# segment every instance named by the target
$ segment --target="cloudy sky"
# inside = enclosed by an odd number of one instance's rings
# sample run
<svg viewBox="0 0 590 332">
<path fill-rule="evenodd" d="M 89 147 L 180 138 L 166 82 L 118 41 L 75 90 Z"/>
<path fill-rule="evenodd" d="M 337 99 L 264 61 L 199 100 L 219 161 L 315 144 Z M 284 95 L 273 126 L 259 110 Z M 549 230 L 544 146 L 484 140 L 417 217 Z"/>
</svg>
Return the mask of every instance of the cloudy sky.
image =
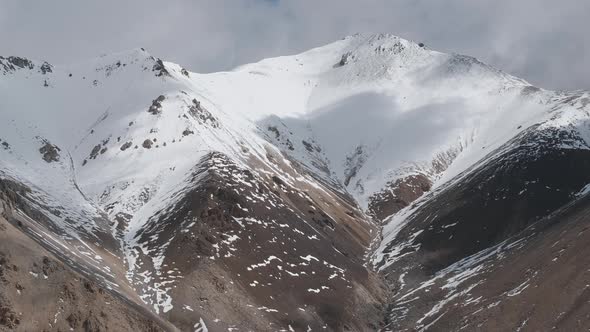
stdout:
<svg viewBox="0 0 590 332">
<path fill-rule="evenodd" d="M 386 32 L 424 43 L 434 49 L 471 55 L 542 87 L 557 89 L 590 89 L 590 21 L 587 16 L 590 11 L 590 1 L 582 0 L 316 0 L 149 0 L 135 1 L 113 0 L 90 1 L 68 0 L 0 0 L 0 54 L 25 56 L 55 63 L 66 63 L 110 52 L 142 47 L 158 57 L 181 64 L 195 72 L 227 70 L 238 65 L 268 57 L 295 53 L 336 40 L 357 32 Z"/>
</svg>

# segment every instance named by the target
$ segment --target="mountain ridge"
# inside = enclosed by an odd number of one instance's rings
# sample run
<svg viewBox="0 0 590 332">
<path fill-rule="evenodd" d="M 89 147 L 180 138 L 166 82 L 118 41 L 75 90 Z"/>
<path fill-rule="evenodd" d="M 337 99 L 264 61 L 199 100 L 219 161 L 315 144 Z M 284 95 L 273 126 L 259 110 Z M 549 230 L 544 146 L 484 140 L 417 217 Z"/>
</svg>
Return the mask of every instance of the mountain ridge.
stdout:
<svg viewBox="0 0 590 332">
<path fill-rule="evenodd" d="M 541 187 L 530 189 L 532 194 L 566 205 L 590 180 L 567 160 L 584 163 L 589 140 L 589 92 L 556 92 L 540 89 L 467 56 L 443 54 L 390 34 L 354 35 L 331 44 L 294 55 L 262 60 L 227 72 L 199 74 L 135 49 L 63 67 L 16 57 L 0 58 L 0 133 L 0 179 L 6 183 L 1 196 L 10 210 L 7 219 L 44 247 L 62 246 L 72 253 L 60 258 L 95 279 L 102 287 L 159 315 L 182 330 L 207 329 L 301 330 L 327 328 L 333 330 L 400 329 L 437 323 L 432 314 L 410 320 L 392 314 L 391 305 L 430 286 L 432 273 L 457 273 L 449 267 L 512 238 L 531 224 L 529 217 L 542 217 L 536 209 L 521 208 L 524 221 L 512 220 L 475 246 L 455 232 L 444 241 L 432 231 L 436 219 L 445 224 L 442 233 L 474 227 L 466 222 L 452 224 L 453 211 L 487 210 L 493 204 L 462 195 L 479 181 L 489 194 L 523 185 L 519 181 L 495 182 L 490 178 L 518 176 L 518 163 L 537 170 L 540 182 L 550 184 L 564 193 L 540 193 Z M 571 170 L 571 179 L 564 182 L 551 180 L 544 163 Z M 414 289 L 402 280 L 412 274 Z M 520 203 L 520 195 L 500 208 Z M 446 211 L 441 202 L 452 202 L 453 210 Z M 408 293 L 395 294 L 400 282 Z M 482 218 L 481 227 L 497 227 Z M 434 218 L 438 209 L 449 214 Z M 438 302 L 441 307 L 450 301 L 448 297 Z M 455 236 L 464 242 L 448 241 Z"/>
</svg>

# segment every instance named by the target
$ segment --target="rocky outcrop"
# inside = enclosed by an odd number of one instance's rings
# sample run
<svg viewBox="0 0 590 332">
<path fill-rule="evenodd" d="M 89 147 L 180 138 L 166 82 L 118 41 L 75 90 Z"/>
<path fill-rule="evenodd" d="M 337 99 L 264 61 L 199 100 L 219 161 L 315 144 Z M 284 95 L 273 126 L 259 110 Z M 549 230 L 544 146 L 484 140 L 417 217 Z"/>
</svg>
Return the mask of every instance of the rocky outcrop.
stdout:
<svg viewBox="0 0 590 332">
<path fill-rule="evenodd" d="M 387 183 L 386 188 L 379 192 L 374 194 L 369 198 L 368 211 L 376 220 L 382 221 L 406 207 L 430 190 L 432 185 L 430 178 L 423 174 L 415 174 Z"/>
<path fill-rule="evenodd" d="M 158 78 L 159 77 L 170 76 L 170 72 L 168 70 L 165 66 L 162 60 L 158 58 L 159 59 L 155 59 L 155 63 L 152 68 L 152 70 Z"/>
<path fill-rule="evenodd" d="M 61 149 L 55 145 L 54 145 L 47 141 L 46 142 L 45 140 L 43 145 L 39 150 L 39 151 L 42 155 L 43 160 L 47 162 L 48 163 L 54 162 L 58 162 L 60 160 L 60 156 L 59 151 L 60 153 Z"/>
<path fill-rule="evenodd" d="M 162 103 L 165 99 L 165 95 L 161 95 L 152 101 L 152 105 L 149 107 L 148 112 L 154 115 L 160 114 L 162 111 Z"/>
<path fill-rule="evenodd" d="M 202 106 L 200 102 L 193 98 L 191 106 L 189 104 L 189 113 L 193 118 L 197 120 L 199 124 L 205 124 L 210 126 L 214 128 L 219 128 L 220 125 L 217 119 L 207 110 Z"/>
</svg>

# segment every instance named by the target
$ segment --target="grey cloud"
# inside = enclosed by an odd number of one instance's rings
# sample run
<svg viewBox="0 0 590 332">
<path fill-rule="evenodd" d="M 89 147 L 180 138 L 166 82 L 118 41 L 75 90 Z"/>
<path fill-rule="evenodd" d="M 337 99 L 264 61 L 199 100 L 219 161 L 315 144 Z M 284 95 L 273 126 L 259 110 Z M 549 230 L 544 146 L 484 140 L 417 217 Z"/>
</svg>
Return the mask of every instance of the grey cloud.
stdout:
<svg viewBox="0 0 590 332">
<path fill-rule="evenodd" d="M 355 32 L 387 32 L 425 43 L 435 50 L 473 55 L 492 65 L 526 79 L 539 86 L 557 89 L 590 89 L 590 25 L 586 17 L 590 9 L 590 2 L 583 0 L 550 1 L 546 0 L 443 0 L 294 0 L 290 1 L 248 0 L 211 0 L 125 1 L 113 0 L 91 1 L 57 0 L 52 1 L 9 0 L 0 2 L 0 55 L 20 55 L 47 60 L 54 63 L 65 63 L 106 53 L 143 46 L 157 56 L 179 63 L 197 72 L 225 70 L 266 57 L 295 53 L 333 41 Z"/>
</svg>

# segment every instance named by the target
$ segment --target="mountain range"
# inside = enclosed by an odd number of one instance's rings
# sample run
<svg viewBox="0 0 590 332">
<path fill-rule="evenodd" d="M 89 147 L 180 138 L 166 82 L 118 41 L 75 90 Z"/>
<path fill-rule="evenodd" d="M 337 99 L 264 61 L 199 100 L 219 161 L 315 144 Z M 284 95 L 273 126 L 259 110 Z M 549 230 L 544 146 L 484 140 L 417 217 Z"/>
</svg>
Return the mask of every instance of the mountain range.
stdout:
<svg viewBox="0 0 590 332">
<path fill-rule="evenodd" d="M 295 55 L 267 59 L 226 72 L 199 74 L 136 49 L 63 66 L 14 56 L 0 57 L 0 331 L 504 331 L 581 330 L 590 327 L 589 219 L 590 199 L 590 92 L 547 91 L 465 55 L 439 53 L 424 45 L 386 34 L 359 34 Z"/>
</svg>

